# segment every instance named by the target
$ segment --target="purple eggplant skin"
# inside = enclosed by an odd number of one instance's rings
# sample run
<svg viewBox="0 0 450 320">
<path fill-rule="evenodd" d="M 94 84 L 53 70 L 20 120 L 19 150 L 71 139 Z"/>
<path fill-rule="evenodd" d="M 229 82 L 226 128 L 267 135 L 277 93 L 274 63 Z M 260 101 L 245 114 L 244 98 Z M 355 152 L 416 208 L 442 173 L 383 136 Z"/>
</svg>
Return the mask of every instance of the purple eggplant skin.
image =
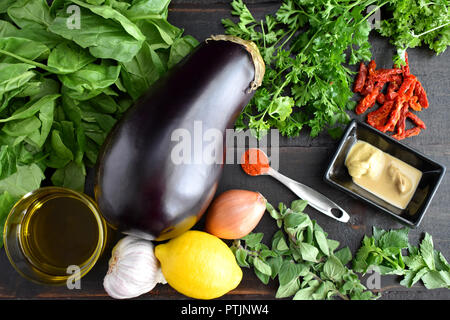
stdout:
<svg viewBox="0 0 450 320">
<path fill-rule="evenodd" d="M 111 226 L 119 231 L 152 240 L 166 240 L 187 231 L 198 221 L 209 205 L 215 193 L 223 167 L 221 163 L 200 163 L 190 162 L 179 164 L 174 163 L 171 156 L 173 148 L 181 141 L 172 141 L 172 133 L 177 129 L 184 129 L 190 132 L 192 157 L 193 160 L 197 151 L 194 147 L 199 137 L 195 137 L 194 126 L 195 122 L 200 123 L 203 133 L 209 129 L 217 129 L 224 133 L 226 128 L 232 128 L 237 117 L 253 96 L 253 90 L 248 89 L 255 77 L 255 65 L 249 52 L 241 45 L 234 42 L 222 40 L 210 40 L 202 43 L 188 56 L 151 87 L 147 93 L 132 106 L 112 130 L 102 147 L 96 167 L 95 188 L 95 198 L 104 217 Z M 223 139 L 215 143 L 224 150 L 225 142 L 223 133 Z M 210 145 L 210 141 L 202 145 Z"/>
</svg>

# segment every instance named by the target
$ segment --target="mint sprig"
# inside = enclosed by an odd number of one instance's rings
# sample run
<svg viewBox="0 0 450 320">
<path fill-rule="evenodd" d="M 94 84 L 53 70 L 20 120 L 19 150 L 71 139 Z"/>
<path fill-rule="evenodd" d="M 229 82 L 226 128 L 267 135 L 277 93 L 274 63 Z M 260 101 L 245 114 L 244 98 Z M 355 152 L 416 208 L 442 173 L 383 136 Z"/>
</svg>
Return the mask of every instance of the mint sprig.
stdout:
<svg viewBox="0 0 450 320">
<path fill-rule="evenodd" d="M 382 274 L 395 274 L 402 277 L 400 284 L 409 288 L 421 280 L 427 289 L 446 288 L 450 289 L 450 265 L 441 252 L 435 250 L 431 234 L 426 233 L 418 247 L 411 245 L 408 241 L 408 233 L 409 229 L 405 228 L 401 229 L 388 231 L 379 229 L 374 226 L 372 238 L 365 236 L 353 262 L 353 267 L 356 272 L 365 273 L 368 269 L 372 269 Z M 401 253 L 407 249 L 407 256 Z"/>
</svg>

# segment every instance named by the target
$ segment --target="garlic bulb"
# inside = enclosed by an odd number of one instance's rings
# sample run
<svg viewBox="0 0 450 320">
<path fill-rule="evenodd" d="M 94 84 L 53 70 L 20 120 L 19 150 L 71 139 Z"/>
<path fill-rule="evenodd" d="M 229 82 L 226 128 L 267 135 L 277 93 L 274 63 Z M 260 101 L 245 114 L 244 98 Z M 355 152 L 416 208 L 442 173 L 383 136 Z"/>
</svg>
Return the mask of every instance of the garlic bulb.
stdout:
<svg viewBox="0 0 450 320">
<path fill-rule="evenodd" d="M 112 256 L 109 261 L 109 269 L 104 279 L 103 286 L 107 293 L 112 297 L 116 299 L 124 299 L 136 297 L 150 291 L 155 287 L 157 283 L 167 283 L 162 274 L 159 263 L 154 254 L 154 248 L 152 242 L 131 236 L 126 236 L 120 240 L 112 250 Z"/>
</svg>

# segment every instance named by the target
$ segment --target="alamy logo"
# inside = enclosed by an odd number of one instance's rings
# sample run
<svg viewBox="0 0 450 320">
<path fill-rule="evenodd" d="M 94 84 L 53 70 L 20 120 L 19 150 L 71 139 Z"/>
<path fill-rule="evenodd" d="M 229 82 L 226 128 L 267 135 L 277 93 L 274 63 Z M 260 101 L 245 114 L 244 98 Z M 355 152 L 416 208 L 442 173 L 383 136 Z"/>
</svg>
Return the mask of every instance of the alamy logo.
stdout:
<svg viewBox="0 0 450 320">
<path fill-rule="evenodd" d="M 377 289 L 377 290 L 381 289 L 381 276 L 379 268 L 377 266 L 373 266 L 368 269 L 366 273 L 371 275 L 367 277 L 366 282 L 366 287 L 370 290 Z"/>
<path fill-rule="evenodd" d="M 81 289 L 81 271 L 79 266 L 75 265 L 71 265 L 67 267 L 66 272 L 69 276 L 70 275 L 66 281 L 66 285 L 69 290 L 76 289 Z"/>
<path fill-rule="evenodd" d="M 72 30 L 73 29 L 80 29 L 81 27 L 81 20 L 80 7 L 76 5 L 70 5 L 69 7 L 68 5 L 66 12 L 71 15 L 67 18 L 66 23 L 67 28 Z"/>
<path fill-rule="evenodd" d="M 375 29 L 379 29 L 380 27 L 381 16 L 381 12 L 379 7 L 375 5 L 369 5 L 367 9 L 367 13 L 370 14 L 370 15 L 367 20 L 368 24 L 369 22 L 370 28 L 371 30 Z"/>
<path fill-rule="evenodd" d="M 275 129 L 268 131 L 268 133 L 259 139 L 255 138 L 251 133 L 251 130 L 241 131 L 236 131 L 232 129 L 228 129 L 224 132 L 215 128 L 204 128 L 202 121 L 194 121 L 192 127 L 188 128 L 178 128 L 173 130 L 170 138 L 173 145 L 171 149 L 171 160 L 174 165 L 192 164 L 196 165 L 201 164 L 240 164 L 242 154 L 249 148 L 259 148 L 267 154 L 272 168 L 278 171 L 279 163 L 279 131 Z"/>
</svg>

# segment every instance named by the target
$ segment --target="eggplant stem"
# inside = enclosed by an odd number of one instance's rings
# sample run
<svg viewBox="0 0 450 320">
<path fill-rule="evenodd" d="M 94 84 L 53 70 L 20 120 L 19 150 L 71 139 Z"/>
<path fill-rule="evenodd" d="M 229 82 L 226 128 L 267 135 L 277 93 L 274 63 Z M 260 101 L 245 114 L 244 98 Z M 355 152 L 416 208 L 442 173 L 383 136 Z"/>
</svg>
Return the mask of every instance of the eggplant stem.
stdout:
<svg viewBox="0 0 450 320">
<path fill-rule="evenodd" d="M 235 36 L 225 35 L 212 35 L 204 41 L 207 43 L 209 40 L 218 41 L 222 40 L 225 41 L 230 41 L 242 45 L 251 56 L 255 69 L 255 73 L 254 80 L 250 84 L 249 89 L 248 87 L 247 93 L 254 91 L 261 86 L 265 72 L 265 64 L 263 59 L 256 44 L 252 41 L 244 40 L 240 38 Z"/>
</svg>

